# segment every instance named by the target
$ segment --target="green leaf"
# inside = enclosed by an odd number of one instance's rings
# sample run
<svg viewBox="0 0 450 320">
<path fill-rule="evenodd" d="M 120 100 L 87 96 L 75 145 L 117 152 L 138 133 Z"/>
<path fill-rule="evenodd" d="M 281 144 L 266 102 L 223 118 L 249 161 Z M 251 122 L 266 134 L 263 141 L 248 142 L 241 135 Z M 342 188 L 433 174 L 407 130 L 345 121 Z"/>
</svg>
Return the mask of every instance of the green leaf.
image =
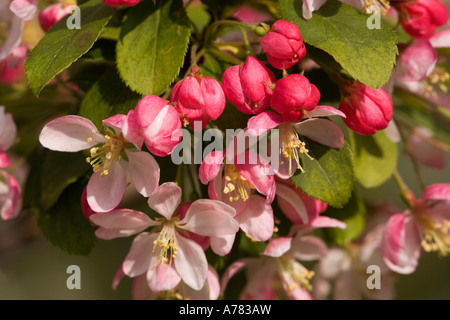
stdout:
<svg viewBox="0 0 450 320">
<path fill-rule="evenodd" d="M 363 231 L 364 230 L 367 213 L 364 201 L 358 193 L 354 192 L 352 198 L 344 208 L 340 209 L 332 208 L 328 208 L 325 215 L 343 222 L 347 224 L 346 229 L 330 228 L 323 229 L 326 238 L 331 242 L 337 244 L 342 245 L 358 238 Z"/>
<path fill-rule="evenodd" d="M 305 138 L 307 148 L 309 149 L 309 153 L 315 160 L 310 159 L 305 155 L 301 154 L 302 166 L 305 172 L 301 174 L 300 170 L 291 178 L 292 182 L 305 193 L 315 198 L 325 202 L 334 207 L 341 208 L 348 202 L 351 196 L 354 185 L 354 177 L 353 158 L 351 150 L 347 141 L 341 149 L 334 149 L 317 143 Z"/>
<path fill-rule="evenodd" d="M 390 78 L 398 52 L 397 45 L 397 36 L 389 27 L 381 22 L 381 29 L 367 29 L 367 23 L 368 15 L 361 13 L 352 7 L 335 0 L 330 0 L 318 11 L 314 13 L 311 19 L 305 20 L 302 14 L 302 1 L 296 0 L 280 0 L 279 11 L 282 19 L 296 23 L 300 29 L 304 42 L 322 50 L 329 54 L 354 78 L 375 89 L 385 84 Z"/>
<path fill-rule="evenodd" d="M 181 0 L 170 0 L 164 1 L 160 0 L 156 6 L 150 1 L 143 1 L 129 11 L 125 21 L 117 47 L 117 67 L 122 78 L 131 89 L 144 95 L 154 94 L 159 95 L 165 91 L 178 74 L 183 64 L 190 37 L 190 25 Z"/>
<path fill-rule="evenodd" d="M 38 224 L 45 237 L 54 245 L 67 253 L 77 255 L 87 255 L 94 246 L 96 241 L 95 230 L 86 219 L 83 214 L 81 207 L 81 195 L 85 185 L 81 183 L 74 183 L 65 190 L 56 204 L 49 211 L 45 212 L 37 210 L 36 215 Z"/>
<path fill-rule="evenodd" d="M 102 2 L 98 0 L 91 0 L 80 6 L 81 29 L 68 29 L 66 23 L 67 19 L 73 17 L 69 15 L 62 19 L 50 29 L 28 56 L 25 64 L 25 68 L 29 84 L 34 94 L 38 96 L 42 89 L 57 75 L 68 67 L 91 48 L 114 13 L 114 9 L 107 6 Z"/>
<path fill-rule="evenodd" d="M 47 151 L 43 160 L 40 183 L 41 187 L 41 195 L 40 206 L 43 211 L 46 211 L 54 205 L 66 187 L 75 182 L 80 177 L 87 172 L 89 168 L 82 153 L 57 152 Z"/>
<path fill-rule="evenodd" d="M 352 132 L 350 134 L 354 158 L 355 174 L 357 181 L 366 188 L 376 187 L 387 181 L 394 171 L 396 169 L 398 153 L 397 144 L 391 141 L 384 132 L 380 131 L 375 134 L 370 136 L 365 136 Z"/>
<path fill-rule="evenodd" d="M 115 68 L 109 68 L 91 88 L 86 94 L 82 102 L 79 114 L 80 115 L 89 119 L 100 129 L 102 126 L 102 121 L 107 118 L 116 114 L 127 114 L 129 110 L 134 109 L 142 96 L 130 90 L 121 80 Z"/>
</svg>

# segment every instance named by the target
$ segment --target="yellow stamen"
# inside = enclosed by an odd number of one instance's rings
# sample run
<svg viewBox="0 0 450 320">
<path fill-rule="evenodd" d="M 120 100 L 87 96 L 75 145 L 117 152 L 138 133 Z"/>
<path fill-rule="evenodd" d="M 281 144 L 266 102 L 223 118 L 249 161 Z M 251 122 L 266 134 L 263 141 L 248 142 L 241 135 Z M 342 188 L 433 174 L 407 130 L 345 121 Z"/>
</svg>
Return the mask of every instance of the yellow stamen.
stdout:
<svg viewBox="0 0 450 320">
<path fill-rule="evenodd" d="M 424 90 L 424 96 L 428 98 L 431 96 L 437 100 L 439 91 L 445 94 L 448 93 L 449 89 L 448 84 L 449 86 L 450 75 L 447 71 L 439 67 L 435 67 L 435 68 L 428 78 L 424 80 L 425 89 Z"/>
<path fill-rule="evenodd" d="M 173 260 L 177 257 L 178 245 L 177 239 L 175 235 L 176 231 L 175 230 L 175 221 L 168 221 L 164 223 L 164 224 L 162 229 L 159 234 L 158 238 L 153 242 L 153 249 L 152 253 L 155 254 L 157 253 L 157 249 L 159 246 L 159 252 L 157 260 L 157 264 L 160 260 L 162 266 L 168 262 L 170 266 Z M 156 265 L 152 267 L 156 269 Z"/>
<path fill-rule="evenodd" d="M 361 0 L 361 3 L 367 14 L 372 14 L 376 13 L 371 10 L 371 7 L 374 6 L 378 7 L 381 12 L 383 15 L 387 13 L 390 8 L 390 2 L 387 0 Z"/>
<path fill-rule="evenodd" d="M 90 155 L 92 156 L 86 158 L 86 161 L 91 164 L 94 172 L 102 171 L 101 176 L 102 178 L 109 174 L 109 170 L 113 162 L 119 160 L 122 149 L 123 150 L 125 143 L 123 137 L 113 137 L 106 135 L 105 136 L 106 143 L 99 147 L 94 147 L 90 149 Z M 99 134 L 94 129 L 91 134 Z M 89 136 L 88 141 L 90 142 L 94 139 Z"/>
<path fill-rule="evenodd" d="M 225 185 L 223 191 L 224 194 L 229 195 L 229 201 L 232 202 L 242 199 L 244 201 L 248 200 L 252 189 L 254 189 L 253 185 L 246 180 L 239 172 L 234 165 L 228 163 L 225 167 L 225 173 L 224 177 L 225 181 Z"/>
</svg>

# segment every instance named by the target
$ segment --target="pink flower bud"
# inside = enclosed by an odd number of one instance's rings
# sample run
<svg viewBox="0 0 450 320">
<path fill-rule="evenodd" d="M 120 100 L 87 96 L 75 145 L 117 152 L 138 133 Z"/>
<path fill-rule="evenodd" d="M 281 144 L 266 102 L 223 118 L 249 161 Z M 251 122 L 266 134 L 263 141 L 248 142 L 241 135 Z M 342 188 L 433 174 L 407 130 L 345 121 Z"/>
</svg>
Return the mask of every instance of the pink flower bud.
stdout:
<svg viewBox="0 0 450 320">
<path fill-rule="evenodd" d="M 293 121 L 300 121 L 303 117 L 304 111 L 311 111 L 316 107 L 320 99 L 320 93 L 316 86 L 310 83 L 308 79 L 302 75 L 298 74 L 293 74 L 277 81 L 275 87 L 271 100 L 271 107 L 282 115 L 288 122 L 291 117 Z"/>
<path fill-rule="evenodd" d="M 268 62 L 274 67 L 278 69 L 287 69 L 293 66 L 306 56 L 305 44 L 303 43 L 299 28 L 293 23 L 282 20 L 277 20 L 272 27 L 272 31 L 262 38 L 260 42 L 262 48 L 266 51 Z"/>
<path fill-rule="evenodd" d="M 195 69 L 192 74 L 185 79 L 177 83 L 172 90 L 171 99 L 172 102 L 176 103 L 176 107 L 179 112 L 185 119 L 195 121 L 202 121 L 202 127 L 205 127 L 209 120 L 216 120 L 222 113 L 226 104 L 226 100 L 221 86 L 215 79 L 207 77 L 202 77 L 199 68 L 197 72 Z"/>
<path fill-rule="evenodd" d="M 393 104 L 389 95 L 382 89 L 375 90 L 359 82 L 354 82 L 354 83 L 343 88 L 346 94 L 341 100 L 339 108 L 346 116 L 343 120 L 349 128 L 358 133 L 364 135 L 370 135 L 375 133 L 379 130 L 385 129 L 392 118 L 393 112 Z"/>
<path fill-rule="evenodd" d="M 222 80 L 222 87 L 225 94 L 226 98 L 242 112 L 248 114 L 258 114 L 264 111 L 269 107 L 270 99 L 272 95 L 272 91 L 269 86 L 275 84 L 275 78 L 272 72 L 264 66 L 265 65 L 253 56 L 249 56 L 241 66 L 233 66 L 225 70 Z"/>
<path fill-rule="evenodd" d="M 140 1 L 141 0 L 103 0 L 103 2 L 107 5 L 111 7 L 119 7 L 123 5 L 126 6 L 133 6 L 137 5 Z"/>
<path fill-rule="evenodd" d="M 58 3 L 47 7 L 39 12 L 38 19 L 41 26 L 44 31 L 46 32 L 55 24 L 65 16 L 68 14 L 62 4 Z"/>
<path fill-rule="evenodd" d="M 434 34 L 436 28 L 447 23 L 449 17 L 448 14 L 448 10 L 446 6 L 438 0 L 419 0 L 415 2 L 409 2 L 399 3 L 398 6 L 400 13 L 400 19 L 403 27 L 408 34 L 416 38 L 428 38 Z"/>
<path fill-rule="evenodd" d="M 179 114 L 175 108 L 168 103 L 170 102 L 157 96 L 149 95 L 142 98 L 135 109 L 134 118 L 135 123 L 138 125 L 140 133 L 143 138 L 146 145 L 150 152 L 160 157 L 170 155 L 181 139 L 181 124 Z"/>
</svg>

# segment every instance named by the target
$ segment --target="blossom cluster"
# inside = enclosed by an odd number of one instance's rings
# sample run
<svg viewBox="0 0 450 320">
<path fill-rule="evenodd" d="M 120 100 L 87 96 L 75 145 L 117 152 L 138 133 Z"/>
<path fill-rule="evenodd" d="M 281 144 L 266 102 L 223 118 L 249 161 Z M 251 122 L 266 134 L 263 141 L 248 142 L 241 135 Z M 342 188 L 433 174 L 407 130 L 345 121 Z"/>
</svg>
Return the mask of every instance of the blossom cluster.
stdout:
<svg viewBox="0 0 450 320">
<path fill-rule="evenodd" d="M 394 297 L 394 273 L 409 274 L 416 270 L 422 250 L 445 256 L 450 253 L 450 183 L 439 183 L 424 187 L 420 199 L 416 197 L 395 172 L 395 177 L 407 207 L 404 211 L 385 206 L 375 209 L 358 240 L 346 246 L 337 246 L 320 236 L 324 228 L 349 229 L 345 222 L 327 215 L 330 204 L 300 189 L 292 178 L 306 174 L 307 164 L 319 161 L 310 147 L 317 145 L 324 149 L 339 150 L 346 147 L 346 131 L 365 137 L 381 133 L 386 135 L 391 143 L 397 143 L 402 135 L 395 122 L 394 87 L 419 96 L 424 100 L 443 104 L 449 74 L 439 64 L 438 49 L 450 47 L 449 29 L 438 29 L 448 22 L 448 9 L 438 0 L 405 1 L 386 1 L 361 1 L 364 7 L 379 4 L 388 14 L 397 15 L 402 28 L 412 38 L 407 46 L 401 48 L 390 82 L 382 88 L 375 89 L 344 74 L 331 75 L 339 91 L 340 99 L 336 105 L 325 105 L 320 85 L 308 78 L 306 71 L 319 68 L 308 56 L 308 50 L 297 24 L 281 19 L 259 26 L 256 44 L 261 54 L 248 54 L 239 62 L 225 68 L 218 79 L 204 75 L 200 59 L 194 59 L 184 77 L 180 77 L 164 95 L 145 95 L 125 114 L 114 114 L 103 120 L 100 128 L 92 119 L 72 114 L 55 117 L 43 125 L 38 135 L 41 147 L 58 152 L 82 153 L 91 171 L 80 202 L 84 216 L 95 229 L 95 236 L 104 240 L 133 237 L 130 249 L 113 280 L 113 288 L 117 287 L 124 275 L 134 279 L 133 299 L 168 297 L 187 299 L 217 299 L 223 295 L 235 275 L 245 269 L 246 281 L 240 294 L 241 299 L 325 299 L 331 295 L 336 299 L 369 298 L 385 299 Z M 164 181 L 161 163 L 168 162 L 178 146 L 187 141 L 182 131 L 198 132 L 207 129 L 228 130 L 218 122 L 231 107 L 235 116 L 245 120 L 246 126 L 242 131 L 248 138 L 269 139 L 272 146 L 264 152 L 236 136 L 218 149 L 206 149 L 200 165 L 193 165 L 195 185 L 206 191 L 207 196 L 185 201 L 186 188 L 182 180 Z M 8 25 L 7 40 L 0 46 L 0 79 L 2 84 L 11 85 L 23 79 L 28 45 L 21 42 L 24 23 L 36 16 L 44 32 L 51 32 L 53 25 L 67 15 L 64 3 L 56 3 L 36 12 L 37 1 L 0 0 L 0 20 Z M 12 116 L 0 106 L 0 194 L 1 216 L 4 221 L 16 218 L 22 209 L 22 179 L 15 177 L 16 169 L 6 152 L 16 141 L 17 129 Z M 405 144 L 411 157 L 422 164 L 436 168 L 444 167 L 444 152 L 431 133 L 417 126 Z M 372 264 L 382 268 L 382 288 L 379 292 L 366 287 L 366 268 Z M 240 239 L 245 238 L 263 248 L 257 256 L 236 255 Z M 303 0 L 303 19 L 309 19 L 325 4 L 325 0 Z M 124 207 L 130 191 L 148 206 L 139 210 Z M 102 1 L 109 7 L 137 6 L 140 1 Z M 217 269 L 218 256 L 227 262 L 227 268 Z M 279 231 L 280 219 L 289 225 L 285 233 Z M 309 261 L 317 261 L 313 269 L 308 269 Z M 270 162 L 271 155 L 277 155 L 277 163 Z"/>
</svg>

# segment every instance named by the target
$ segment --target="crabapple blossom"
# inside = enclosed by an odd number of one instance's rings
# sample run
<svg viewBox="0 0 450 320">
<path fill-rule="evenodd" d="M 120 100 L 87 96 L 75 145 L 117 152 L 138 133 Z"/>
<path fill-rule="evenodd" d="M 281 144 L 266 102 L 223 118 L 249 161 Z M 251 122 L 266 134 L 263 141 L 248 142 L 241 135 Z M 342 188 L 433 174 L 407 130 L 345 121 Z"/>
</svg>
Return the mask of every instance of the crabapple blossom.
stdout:
<svg viewBox="0 0 450 320">
<path fill-rule="evenodd" d="M 313 236 L 305 235 L 299 232 L 294 238 L 288 237 L 281 237 L 271 240 L 267 245 L 264 251 L 259 258 L 246 258 L 238 260 L 229 266 L 222 277 L 221 284 L 221 290 L 224 292 L 229 281 L 238 271 L 245 267 L 247 270 L 247 283 L 241 296 L 241 298 L 260 300 L 260 299 L 281 298 L 286 298 L 296 300 L 312 300 L 310 292 L 313 289 L 310 282 L 315 273 L 307 269 L 297 260 L 310 261 L 317 260 L 326 255 L 327 249 L 326 245 L 320 238 Z"/>
<path fill-rule="evenodd" d="M 344 136 L 340 128 L 334 123 L 329 120 L 320 118 L 328 116 L 337 115 L 345 118 L 345 114 L 335 108 L 327 106 L 317 106 L 314 110 L 309 112 L 311 118 L 297 123 L 292 123 L 285 120 L 282 115 L 269 111 L 260 114 L 251 118 L 248 122 L 248 127 L 250 135 L 261 135 L 268 130 L 275 128 L 279 128 L 279 153 L 285 159 L 280 161 L 280 165 L 276 173 L 279 178 L 287 179 L 293 175 L 297 169 L 304 171 L 301 165 L 300 155 L 304 154 L 313 161 L 313 158 L 309 155 L 309 151 L 306 147 L 305 142 L 300 139 L 299 135 L 307 137 L 322 144 L 335 148 L 341 148 L 344 144 Z"/>
<path fill-rule="evenodd" d="M 106 214 L 95 214 L 90 217 L 93 222 L 100 227 L 96 232 L 97 237 L 104 239 L 110 239 L 138 234 L 135 238 L 128 254 L 122 266 L 124 274 L 133 277 L 146 273 L 149 287 L 153 291 L 161 291 L 159 285 L 167 285 L 167 281 L 162 284 L 161 279 L 167 279 L 159 273 L 175 273 L 191 288 L 198 291 L 204 287 L 208 272 L 208 267 L 203 248 L 194 240 L 186 236 L 185 232 L 188 231 L 201 236 L 230 236 L 235 234 L 239 227 L 233 218 L 236 213 L 233 208 L 219 201 L 204 199 L 194 201 L 186 212 L 184 217 L 180 218 L 177 211 L 181 201 L 181 188 L 174 183 L 170 182 L 161 185 L 148 197 L 148 206 L 162 216 L 154 219 L 141 212 L 128 209 L 119 209 Z M 178 278 L 173 275 L 169 277 L 175 282 L 179 282 Z M 173 265 L 174 269 L 167 268 L 166 264 Z M 142 232 L 150 227 L 150 232 Z M 163 290 L 170 290 L 166 286 Z"/>
<path fill-rule="evenodd" d="M 303 14 L 303 17 L 306 19 L 310 19 L 312 16 L 312 12 L 319 10 L 322 5 L 325 4 L 326 0 L 302 0 L 303 2 L 302 10 Z"/>
<path fill-rule="evenodd" d="M 222 85 L 223 91 L 227 99 L 242 112 L 246 114 L 257 114 L 266 110 L 269 106 L 272 93 L 270 86 L 275 83 L 275 78 L 273 74 L 263 63 L 253 56 L 249 56 L 242 65 L 232 66 L 225 70 L 222 79 Z"/>
<path fill-rule="evenodd" d="M 450 252 L 450 184 L 434 184 L 426 188 L 420 199 L 415 199 L 411 193 L 409 196 L 411 203 L 411 208 L 401 213 L 394 214 L 389 220 L 385 229 L 383 241 L 381 249 L 386 264 L 392 271 L 403 274 L 409 274 L 415 272 L 421 253 L 421 247 L 427 252 L 437 252 L 442 256 L 447 256 Z"/>
<path fill-rule="evenodd" d="M 261 46 L 266 52 L 267 57 L 269 64 L 278 69 L 287 69 L 293 66 L 306 56 L 306 50 L 299 29 L 294 23 L 283 20 L 277 20 L 272 26 L 271 30 L 262 38 L 260 42 Z"/>
<path fill-rule="evenodd" d="M 174 87 L 171 94 L 171 101 L 176 104 L 176 108 L 185 121 L 185 123 L 192 121 L 202 121 L 202 129 L 206 126 L 210 120 L 216 120 L 222 113 L 225 108 L 226 102 L 225 96 L 219 83 L 215 79 L 208 77 L 203 77 L 199 68 L 195 67 L 190 76 L 178 82 Z"/>
<path fill-rule="evenodd" d="M 346 116 L 343 120 L 348 127 L 354 131 L 362 135 L 370 135 L 374 134 L 379 130 L 386 129 L 392 119 L 393 111 L 393 104 L 390 96 L 381 88 L 375 90 L 360 82 L 356 81 L 353 82 L 343 81 L 341 89 L 343 92 L 343 96 L 340 101 L 339 108 Z"/>
<path fill-rule="evenodd" d="M 117 207 L 123 197 L 127 184 L 127 177 L 121 159 L 128 159 L 130 177 L 137 190 L 144 196 L 148 196 L 159 184 L 159 167 L 156 161 L 149 153 L 140 151 L 143 140 L 139 133 L 139 128 L 136 123 L 135 114 L 132 109 L 127 115 L 117 115 L 104 120 L 105 134 L 101 134 L 94 124 L 88 119 L 74 115 L 64 116 L 51 121 L 45 125 L 40 134 L 39 139 L 43 146 L 54 151 L 69 152 L 77 152 L 83 150 L 90 150 L 90 155 L 86 160 L 93 168 L 94 173 L 91 177 L 87 186 L 87 200 L 93 211 L 100 212 L 107 212 Z M 135 153 L 133 149 L 139 149 Z"/>
<path fill-rule="evenodd" d="M 206 156 L 200 167 L 199 172 L 200 181 L 204 184 L 209 184 L 208 191 L 210 199 L 219 200 L 235 208 L 237 214 L 235 218 L 242 230 L 255 240 L 260 241 L 266 241 L 272 236 L 274 225 L 273 212 L 270 205 L 275 195 L 275 183 L 273 175 L 267 174 L 269 171 L 269 164 L 262 162 L 260 157 L 256 154 L 250 151 L 245 151 L 247 162 L 242 164 L 235 160 L 234 163 L 226 163 L 226 152 L 218 151 L 214 151 Z M 232 243 L 233 238 L 223 238 L 223 237 L 210 244 L 215 247 L 215 242 L 228 243 L 227 248 L 229 248 Z M 257 191 L 267 197 L 264 198 L 253 191 Z M 257 161 L 250 161 L 251 158 Z"/>
</svg>

